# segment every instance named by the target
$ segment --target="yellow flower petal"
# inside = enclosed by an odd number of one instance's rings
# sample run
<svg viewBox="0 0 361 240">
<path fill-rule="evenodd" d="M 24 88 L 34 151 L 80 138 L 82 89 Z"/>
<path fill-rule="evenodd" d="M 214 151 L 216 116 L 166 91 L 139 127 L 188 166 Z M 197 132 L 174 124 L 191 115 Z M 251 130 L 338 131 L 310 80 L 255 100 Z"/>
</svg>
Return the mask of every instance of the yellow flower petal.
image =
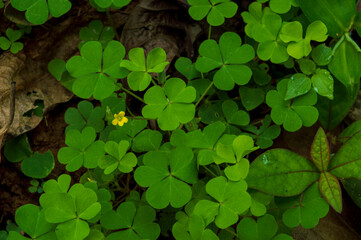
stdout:
<svg viewBox="0 0 361 240">
<path fill-rule="evenodd" d="M 119 114 L 114 114 L 114 118 L 117 118 L 117 115 Z"/>
<path fill-rule="evenodd" d="M 121 121 L 117 124 L 122 127 L 124 125 L 123 121 Z"/>
<path fill-rule="evenodd" d="M 120 122 L 119 121 L 118 119 L 114 119 L 113 121 L 112 119 L 112 124 L 115 125 L 116 125 Z"/>
<path fill-rule="evenodd" d="M 122 121 L 125 123 L 129 122 L 128 121 L 128 118 L 124 117 L 123 117 Z"/>
<path fill-rule="evenodd" d="M 124 117 L 125 116 L 125 112 L 124 111 L 120 111 L 119 114 L 120 117 Z"/>
</svg>

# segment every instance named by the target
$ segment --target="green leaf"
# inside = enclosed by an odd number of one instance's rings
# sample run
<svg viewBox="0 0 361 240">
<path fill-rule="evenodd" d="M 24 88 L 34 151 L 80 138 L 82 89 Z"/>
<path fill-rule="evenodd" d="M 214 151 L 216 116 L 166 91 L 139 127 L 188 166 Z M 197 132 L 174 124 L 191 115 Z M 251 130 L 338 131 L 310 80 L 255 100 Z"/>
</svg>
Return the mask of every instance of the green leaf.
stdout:
<svg viewBox="0 0 361 240">
<path fill-rule="evenodd" d="M 43 154 L 39 154 L 38 152 L 35 152 L 34 155 L 29 158 L 26 159 L 22 162 L 21 169 L 24 174 L 29 177 L 39 179 L 47 177 L 54 168 L 55 164 L 53 154 L 52 154 L 49 149 L 47 152 Z"/>
<path fill-rule="evenodd" d="M 343 85 L 338 81 L 334 81 L 334 97 L 332 101 L 328 98 L 323 97 L 319 97 L 317 105 L 317 108 L 320 114 L 320 118 L 319 119 L 323 127 L 331 130 L 337 126 L 346 117 L 354 103 L 356 99 L 358 91 L 359 91 L 360 83 L 361 82 L 357 81 L 352 93 L 350 94 L 344 85 Z"/>
<path fill-rule="evenodd" d="M 298 60 L 298 63 L 303 74 L 304 73 L 306 75 L 310 75 L 316 71 L 316 65 L 312 60 L 305 58 Z"/>
<path fill-rule="evenodd" d="M 158 150 L 161 144 L 162 140 L 162 134 L 158 131 L 147 129 L 146 129 L 142 131 L 134 138 L 132 145 L 132 150 L 135 152 L 146 152 L 154 150 Z"/>
<path fill-rule="evenodd" d="M 147 61 L 145 58 L 144 49 L 142 48 L 132 48 L 128 54 L 129 60 L 123 60 L 120 64 L 120 66 L 125 68 L 132 72 L 126 77 L 130 88 L 135 91 L 144 91 L 149 85 L 151 81 L 152 77 L 149 73 L 158 73 L 162 72 L 169 63 L 166 60 L 167 57 L 165 51 L 161 48 L 155 48 L 150 51 L 147 57 Z"/>
<path fill-rule="evenodd" d="M 289 209 L 284 212 L 282 218 L 285 225 L 292 228 L 297 227 L 300 223 L 303 228 L 309 229 L 315 227 L 318 223 L 320 218 L 322 218 L 326 216 L 329 210 L 329 206 L 325 200 L 322 197 L 318 188 L 318 185 L 316 181 L 310 188 L 308 188 L 302 195 L 298 204 Z"/>
<path fill-rule="evenodd" d="M 127 140 L 123 140 L 118 143 L 111 141 L 106 142 L 104 149 L 108 155 L 103 156 L 103 158 L 99 159 L 98 163 L 100 168 L 104 169 L 104 173 L 108 175 L 113 172 L 118 168 L 120 172 L 125 173 L 130 173 L 137 164 L 137 158 L 134 153 L 131 152 L 127 153 L 130 144 Z"/>
<path fill-rule="evenodd" d="M 324 69 L 317 69 L 315 73 L 312 77 L 311 79 L 313 87 L 314 90 L 320 95 L 328 98 L 332 100 L 333 98 L 334 86 L 333 88 L 334 82 L 334 80 L 330 72 Z"/>
<path fill-rule="evenodd" d="M 112 210 L 103 214 L 101 220 L 101 224 L 106 228 L 112 230 L 119 230 L 116 232 L 108 235 L 107 239 L 118 239 L 131 240 L 135 239 L 139 240 L 144 239 L 157 240 L 160 234 L 160 228 L 158 224 L 154 222 L 156 218 L 156 214 L 154 209 L 149 206 L 141 206 L 137 208 L 132 202 L 125 202 L 118 206 L 116 213 Z"/>
<path fill-rule="evenodd" d="M 101 100 L 110 96 L 116 90 L 116 79 L 125 77 L 128 72 L 124 69 L 118 67 L 125 54 L 125 48 L 120 42 L 114 41 L 110 41 L 103 51 L 101 43 L 96 41 L 89 41 L 83 45 L 80 51 L 81 56 L 74 56 L 67 62 L 66 67 L 71 76 L 75 78 L 72 88 L 73 92 L 78 96 L 82 98 L 89 98 L 93 95 L 95 99 Z"/>
<path fill-rule="evenodd" d="M 332 59 L 333 54 L 331 48 L 326 46 L 325 44 L 321 44 L 314 48 L 312 52 L 312 58 L 318 66 L 325 66 L 328 64 L 329 64 Z"/>
<path fill-rule="evenodd" d="M 198 78 L 202 77 L 201 76 L 200 72 L 196 70 L 195 66 L 189 58 L 181 57 L 179 58 L 178 58 L 175 64 L 175 67 L 177 70 L 179 72 L 187 78 L 187 80 L 192 80 Z"/>
<path fill-rule="evenodd" d="M 74 171 L 78 170 L 82 166 L 89 168 L 96 168 L 98 165 L 97 161 L 99 157 L 103 156 L 104 152 L 104 142 L 100 141 L 95 141 L 96 135 L 95 130 L 91 127 L 86 127 L 81 132 L 77 130 L 73 129 L 67 132 L 65 142 L 68 146 L 60 149 L 58 153 L 58 158 L 59 162 L 63 164 L 67 164 L 66 169 L 69 171 Z"/>
<path fill-rule="evenodd" d="M 229 124 L 233 124 L 239 126 L 244 126 L 249 124 L 250 120 L 250 118 L 247 112 L 242 110 L 239 110 L 238 107 L 237 103 L 232 100 L 227 100 L 223 102 L 222 107 L 224 115 L 226 119 Z"/>
<path fill-rule="evenodd" d="M 94 20 L 89 23 L 89 27 L 84 27 L 80 29 L 79 36 L 82 41 L 79 44 L 79 50 L 86 42 L 91 41 L 98 41 L 102 44 L 103 48 L 105 48 L 109 41 L 113 40 L 115 36 L 115 34 L 113 28 L 109 26 L 104 27 L 101 21 L 99 20 Z"/>
<path fill-rule="evenodd" d="M 361 51 L 357 44 L 350 38 L 348 34 L 345 34 L 339 41 L 336 45 L 333 50 L 334 56 L 328 67 L 331 72 L 347 89 L 349 93 L 353 98 L 354 90 L 358 85 L 360 81 L 361 73 L 361 69 L 357 66 L 360 66 L 361 62 Z"/>
<path fill-rule="evenodd" d="M 272 90 L 267 93 L 266 100 L 267 105 L 272 108 L 271 113 L 271 117 L 274 122 L 279 125 L 283 124 L 284 129 L 291 132 L 296 131 L 302 127 L 300 126 L 311 126 L 317 121 L 318 117 L 318 112 L 316 108 L 312 106 L 317 103 L 317 95 L 315 91 L 311 90 L 306 94 L 298 97 L 292 100 L 285 101 L 284 99 L 286 95 L 287 87 L 289 79 L 284 79 L 277 84 L 277 90 Z"/>
<path fill-rule="evenodd" d="M 160 128 L 165 131 L 168 130 L 174 130 L 181 124 L 187 123 L 193 119 L 195 114 L 195 108 L 192 103 L 196 96 L 196 92 L 194 88 L 189 86 L 187 87 L 183 80 L 176 78 L 171 78 L 165 83 L 164 88 L 158 86 L 154 86 L 147 90 L 144 97 L 144 100 L 147 105 L 142 109 L 142 113 L 145 118 L 157 119 L 157 122 Z"/>
<path fill-rule="evenodd" d="M 350 178 L 351 179 L 346 179 L 342 180 L 342 182 L 343 186 L 348 194 L 356 205 L 360 208 L 361 208 L 361 180 Z"/>
<path fill-rule="evenodd" d="M 83 239 L 89 235 L 90 230 L 88 224 L 84 221 L 80 219 L 73 219 L 73 220 L 63 223 L 57 226 L 56 233 L 58 240 L 79 240 Z"/>
<path fill-rule="evenodd" d="M 169 158 L 164 153 L 151 151 L 145 154 L 143 160 L 144 165 L 137 168 L 134 174 L 134 178 L 139 185 L 143 187 L 149 187 L 146 192 L 146 200 L 151 206 L 158 209 L 162 209 L 171 204 L 172 207 L 178 208 L 183 206 L 191 199 L 192 193 L 190 186 L 186 183 L 195 183 L 197 179 L 197 174 L 195 162 L 193 159 L 193 152 L 188 148 L 177 148 L 171 152 Z"/>
<path fill-rule="evenodd" d="M 315 181 L 319 178 L 319 173 L 316 167 L 307 159 L 290 151 L 283 149 L 272 149 L 258 156 L 252 163 L 246 180 L 249 187 L 270 194 L 277 196 L 293 196 L 301 193 Z"/>
<path fill-rule="evenodd" d="M 273 239 L 273 236 L 277 233 L 278 227 L 278 225 L 274 217 L 271 215 L 267 214 L 257 219 L 257 222 L 253 219 L 249 217 L 242 219 L 237 226 L 237 234 L 240 239 L 249 240 L 269 240 Z"/>
<path fill-rule="evenodd" d="M 71 177 L 70 176 L 66 174 L 63 174 L 59 176 L 57 181 L 53 179 L 51 179 L 45 182 L 43 188 L 46 193 L 67 193 L 70 186 L 71 181 Z"/>
<path fill-rule="evenodd" d="M 92 103 L 87 101 L 82 101 L 78 103 L 78 109 L 72 107 L 67 109 L 65 113 L 65 122 L 69 125 L 66 129 L 66 133 L 72 129 L 75 129 L 80 131 L 84 129 L 84 128 L 88 126 L 93 128 L 97 132 L 102 131 L 104 127 L 104 120 L 103 120 L 105 113 L 102 107 L 94 107 Z"/>
<path fill-rule="evenodd" d="M 7 160 L 14 163 L 23 161 L 24 160 L 32 156 L 32 151 L 26 134 L 23 134 L 15 138 L 11 139 L 7 141 L 4 147 L 4 155 Z M 16 149 L 16 151 L 13 150 Z"/>
<path fill-rule="evenodd" d="M 51 232 L 55 235 L 53 231 L 54 229 L 54 224 L 48 223 L 45 219 L 44 214 L 44 210 L 41 210 L 40 207 L 36 206 L 32 204 L 27 204 L 20 207 L 16 210 L 15 216 L 15 220 L 21 229 L 31 237 L 35 239 L 37 239 L 43 235 L 48 235 L 48 237 L 51 239 L 48 234 Z"/>
<path fill-rule="evenodd" d="M 234 88 L 235 84 L 244 85 L 248 83 L 252 76 L 252 72 L 250 68 L 244 64 L 253 59 L 255 55 L 253 48 L 247 44 L 242 44 L 242 40 L 236 33 L 230 32 L 226 32 L 221 37 L 218 44 L 213 40 L 206 40 L 200 45 L 199 50 L 200 57 L 196 60 L 196 69 L 201 72 L 207 72 L 219 68 L 216 72 L 213 79 L 216 87 L 222 90 L 230 90 Z"/>
<path fill-rule="evenodd" d="M 46 22 L 49 13 L 55 17 L 59 17 L 69 11 L 72 5 L 70 1 L 66 0 L 51 0 L 47 1 L 43 0 L 15 0 L 11 2 L 12 6 L 16 9 L 20 11 L 26 11 L 25 15 L 27 20 L 32 23 L 36 25 L 40 25 Z"/>
<path fill-rule="evenodd" d="M 295 73 L 288 81 L 287 91 L 284 100 L 289 100 L 305 94 L 311 89 L 311 82 L 310 78 L 309 78 L 303 74 L 299 73 Z"/>
<path fill-rule="evenodd" d="M 335 156 L 331 160 L 329 168 L 329 172 L 336 176 L 338 178 L 354 178 L 361 179 L 361 152 L 358 146 L 361 142 L 361 133 L 357 133 L 342 146 Z"/>
<path fill-rule="evenodd" d="M 330 152 L 329 145 L 326 134 L 322 128 L 319 128 L 314 138 L 311 148 L 311 158 L 316 167 L 322 172 L 327 171 L 329 162 L 330 160 Z"/>
<path fill-rule="evenodd" d="M 12 43 L 6 38 L 4 37 L 0 37 L 0 48 L 5 51 L 9 49 Z"/>
<path fill-rule="evenodd" d="M 263 90 L 260 88 L 254 88 L 244 87 L 240 87 L 239 90 L 239 94 L 241 98 L 242 104 L 248 112 L 256 108 L 261 104 L 263 103 L 265 98 L 265 94 Z"/>
<path fill-rule="evenodd" d="M 59 82 L 61 79 L 63 74 L 66 70 L 66 66 L 65 68 L 66 62 L 64 60 L 60 59 L 52 59 L 48 64 L 48 70 Z"/>
<path fill-rule="evenodd" d="M 228 182 L 225 177 L 220 176 L 212 179 L 207 183 L 206 188 L 207 193 L 218 201 L 216 202 L 205 200 L 200 200 L 195 206 L 193 214 L 201 216 L 206 224 L 207 225 L 215 219 L 215 223 L 219 228 L 224 229 L 234 224 L 238 221 L 238 216 L 244 212 L 250 207 L 251 203 L 251 199 L 250 195 L 246 192 L 247 188 L 246 182 L 242 180 L 237 182 Z"/>
<path fill-rule="evenodd" d="M 351 21 L 356 14 L 356 2 L 352 0 L 346 0 L 341 2 L 337 0 L 305 0 L 300 2 L 300 6 L 303 12 L 310 21 L 320 20 L 326 25 L 329 32 L 332 37 L 336 38 L 340 36 L 344 33 L 348 31 Z M 335 11 L 335 9 L 339 9 L 339 11 Z M 322 12 L 324 14 L 319 14 Z"/>
<path fill-rule="evenodd" d="M 225 18 L 229 18 L 233 17 L 236 13 L 238 8 L 238 5 L 230 0 L 209 0 L 211 1 L 205 0 L 188 0 L 188 2 L 191 6 L 188 11 L 191 17 L 195 20 L 201 20 L 207 16 L 207 22 L 212 26 L 219 26 L 223 24 L 225 20 Z"/>
<path fill-rule="evenodd" d="M 295 21 L 293 22 L 285 23 L 282 27 L 279 36 L 282 41 L 286 43 L 293 42 L 297 42 L 302 40 L 303 38 L 303 29 L 302 25 L 299 21 Z"/>
<path fill-rule="evenodd" d="M 14 30 L 10 28 L 7 28 L 6 33 L 7 38 L 3 37 L 0 37 L 0 48 L 4 50 L 6 50 L 10 49 L 10 50 L 14 55 L 23 49 L 23 43 L 17 42 L 16 41 L 20 39 L 23 34 L 20 30 Z"/>
<path fill-rule="evenodd" d="M 339 182 L 337 178 L 333 175 L 327 172 L 322 172 L 319 181 L 319 188 L 322 194 L 326 200 L 330 205 L 332 207 L 339 213 L 343 212 L 342 211 L 342 198 L 341 187 Z"/>
</svg>

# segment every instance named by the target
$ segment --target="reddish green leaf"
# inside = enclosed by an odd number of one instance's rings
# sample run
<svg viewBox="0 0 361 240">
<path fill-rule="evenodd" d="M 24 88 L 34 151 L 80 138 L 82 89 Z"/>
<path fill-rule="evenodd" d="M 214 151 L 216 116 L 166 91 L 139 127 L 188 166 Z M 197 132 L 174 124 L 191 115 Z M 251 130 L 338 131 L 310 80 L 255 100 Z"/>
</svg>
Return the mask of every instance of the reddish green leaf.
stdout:
<svg viewBox="0 0 361 240">
<path fill-rule="evenodd" d="M 319 187 L 322 194 L 327 201 L 330 205 L 332 207 L 339 213 L 343 212 L 342 211 L 342 197 L 341 188 L 338 180 L 335 176 L 330 173 L 326 172 L 322 172 L 320 176 L 319 183 Z"/>
<path fill-rule="evenodd" d="M 329 146 L 326 134 L 322 128 L 319 128 L 319 129 L 316 134 L 313 142 L 311 148 L 311 158 L 314 163 L 319 170 L 323 171 L 327 170 L 328 164 L 329 164 L 330 156 Z"/>
</svg>

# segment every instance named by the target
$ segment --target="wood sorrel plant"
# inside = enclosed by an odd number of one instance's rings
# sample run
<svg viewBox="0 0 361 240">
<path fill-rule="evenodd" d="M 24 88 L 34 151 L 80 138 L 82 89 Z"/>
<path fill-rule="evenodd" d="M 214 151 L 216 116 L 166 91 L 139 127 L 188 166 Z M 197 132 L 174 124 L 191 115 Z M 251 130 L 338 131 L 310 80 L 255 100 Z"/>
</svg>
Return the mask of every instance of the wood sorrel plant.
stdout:
<svg viewBox="0 0 361 240">
<path fill-rule="evenodd" d="M 312 228 L 329 212 L 329 205 L 338 212 L 343 211 L 339 179 L 354 178 L 361 179 L 361 152 L 355 147 L 361 145 L 361 134 L 349 129 L 343 136 L 352 136 L 335 155 L 331 154 L 326 134 L 321 127 L 317 133 L 311 148 L 311 160 L 284 149 L 272 149 L 263 153 L 258 149 L 268 149 L 280 134 L 281 130 L 293 132 L 314 125 L 318 120 L 328 132 L 341 122 L 356 99 L 361 75 L 361 51 L 349 34 L 354 29 L 360 32 L 360 17 L 354 0 L 335 1 L 309 0 L 259 0 L 251 3 L 248 10 L 240 13 L 245 24 L 244 32 L 225 32 L 217 39 L 212 39 L 212 27 L 222 25 L 227 18 L 235 17 L 238 7 L 232 0 L 188 0 L 190 16 L 196 20 L 206 19 L 209 26 L 208 39 L 200 44 L 197 57 L 193 59 L 182 57 L 175 62 L 175 67 L 185 78 L 179 78 L 166 75 L 168 65 L 166 51 L 156 47 L 146 54 L 143 48 L 133 48 L 127 54 L 122 43 L 113 39 L 117 34 L 112 27 L 105 26 L 97 19 L 80 31 L 80 54 L 65 61 L 57 59 L 49 62 L 49 70 L 64 86 L 83 99 L 94 98 L 99 106 L 85 100 L 80 102 L 76 108 L 69 108 L 64 115 L 67 123 L 65 146 L 58 151 L 58 159 L 70 173 L 84 167 L 86 171 L 79 182 L 72 185 L 70 176 L 65 174 L 44 183 L 39 206 L 28 204 L 17 209 L 15 220 L 26 236 L 16 231 L 9 231 L 8 239 L 70 240 L 95 239 L 158 239 L 162 236 L 179 240 L 239 239 L 246 240 L 291 240 L 292 229 L 300 224 L 305 228 Z M 58 17 L 70 10 L 71 4 L 68 0 L 30 1 L 11 0 L 12 7 L 25 12 L 26 19 L 33 24 L 42 24 L 50 15 Z M 110 19 L 109 8 L 120 8 L 128 4 L 130 0 L 90 0 L 92 5 L 106 12 Z M 270 108 L 258 122 L 251 118 L 261 106 Z M 253 155 L 256 150 L 261 154 L 252 162 Z M 138 105 L 130 105 L 129 101 L 137 101 Z M 25 155 L 31 157 L 30 149 Z M 32 178 L 45 178 L 41 175 Z M 36 167 L 28 164 L 27 168 Z"/>
</svg>

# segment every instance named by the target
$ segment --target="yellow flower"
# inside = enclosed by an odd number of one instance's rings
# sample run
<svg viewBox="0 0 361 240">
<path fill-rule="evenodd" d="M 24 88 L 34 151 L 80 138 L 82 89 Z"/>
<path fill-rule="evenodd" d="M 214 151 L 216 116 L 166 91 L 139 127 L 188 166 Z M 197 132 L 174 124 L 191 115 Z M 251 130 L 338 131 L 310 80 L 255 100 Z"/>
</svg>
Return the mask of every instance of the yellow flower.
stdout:
<svg viewBox="0 0 361 240">
<path fill-rule="evenodd" d="M 123 126 L 125 122 L 126 123 L 128 122 L 128 118 L 126 116 L 125 118 L 125 113 L 124 111 L 120 111 L 119 114 L 114 114 L 114 120 L 112 122 L 113 125 L 117 125 L 118 124 L 119 126 Z"/>
</svg>

